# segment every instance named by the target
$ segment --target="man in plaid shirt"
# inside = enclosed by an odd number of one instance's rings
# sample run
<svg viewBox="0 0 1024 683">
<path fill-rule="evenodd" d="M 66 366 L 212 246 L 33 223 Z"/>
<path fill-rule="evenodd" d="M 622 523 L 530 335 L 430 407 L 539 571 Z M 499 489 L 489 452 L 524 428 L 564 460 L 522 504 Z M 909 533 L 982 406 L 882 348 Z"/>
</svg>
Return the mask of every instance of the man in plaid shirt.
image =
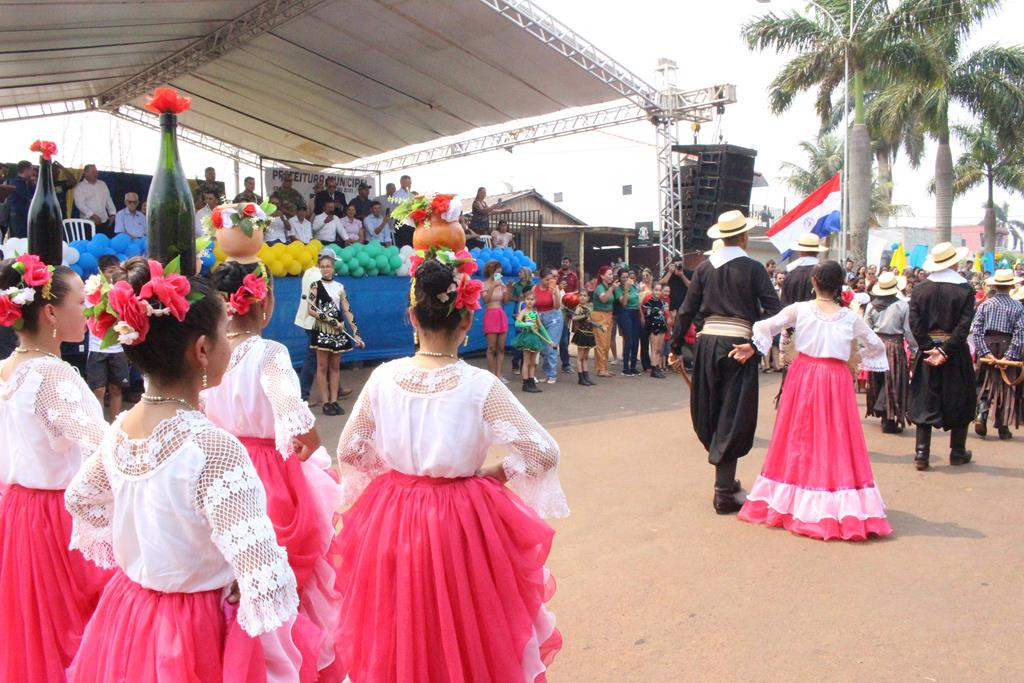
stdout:
<svg viewBox="0 0 1024 683">
<path fill-rule="evenodd" d="M 1000 439 L 1007 440 L 1013 437 L 1009 429 L 1010 420 L 1017 428 L 1024 419 L 1024 383 L 1012 386 L 1003 379 L 1003 373 L 998 366 L 980 362 L 984 359 L 1001 359 L 1020 361 L 1024 352 L 1024 308 L 1010 296 L 1010 290 L 1024 279 L 1015 275 L 1012 270 L 1002 268 L 984 282 L 993 289 L 992 295 L 977 307 L 971 329 L 971 338 L 978 360 L 979 410 L 974 431 L 980 436 L 986 436 L 989 410 L 994 411 L 994 421 Z M 1005 373 L 1011 381 L 1024 372 L 1024 368 L 1005 369 Z"/>
</svg>

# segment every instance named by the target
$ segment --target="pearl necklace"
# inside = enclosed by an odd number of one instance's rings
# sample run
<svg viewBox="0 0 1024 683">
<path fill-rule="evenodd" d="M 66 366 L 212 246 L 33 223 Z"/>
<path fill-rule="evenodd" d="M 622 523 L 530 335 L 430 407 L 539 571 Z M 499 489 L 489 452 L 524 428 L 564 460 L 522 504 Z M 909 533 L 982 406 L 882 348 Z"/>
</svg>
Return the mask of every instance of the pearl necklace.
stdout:
<svg viewBox="0 0 1024 683">
<path fill-rule="evenodd" d="M 172 397 L 164 397 L 156 395 L 142 394 L 140 399 L 144 402 L 150 404 L 156 404 L 177 403 L 184 406 L 192 411 L 196 411 L 198 409 L 185 399 Z"/>
<path fill-rule="evenodd" d="M 430 352 L 426 351 L 417 351 L 415 355 L 438 358 L 447 358 L 458 359 L 458 355 L 453 353 Z"/>
<path fill-rule="evenodd" d="M 233 339 L 243 335 L 257 335 L 258 332 L 247 330 L 231 332 L 226 333 L 226 337 L 229 339 Z"/>
<path fill-rule="evenodd" d="M 46 351 L 38 348 L 27 348 L 18 346 L 14 350 L 16 353 L 25 354 L 25 353 L 34 352 L 42 354 L 49 357 L 61 360 L 61 356 Z"/>
</svg>

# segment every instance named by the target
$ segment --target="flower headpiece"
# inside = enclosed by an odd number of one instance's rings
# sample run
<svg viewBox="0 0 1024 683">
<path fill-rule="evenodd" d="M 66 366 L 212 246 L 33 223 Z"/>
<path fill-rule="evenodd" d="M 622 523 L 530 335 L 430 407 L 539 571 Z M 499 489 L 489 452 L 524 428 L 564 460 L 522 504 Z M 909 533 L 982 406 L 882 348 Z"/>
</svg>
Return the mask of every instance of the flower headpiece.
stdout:
<svg viewBox="0 0 1024 683">
<path fill-rule="evenodd" d="M 180 96 L 174 88 L 162 87 L 157 87 L 150 99 L 143 105 L 147 110 L 153 113 L 158 114 L 170 113 L 171 114 L 179 114 L 189 109 L 191 102 L 191 98 L 186 96 Z"/>
<path fill-rule="evenodd" d="M 425 195 L 416 195 L 407 199 L 396 207 L 392 212 L 392 216 L 398 221 L 408 226 L 419 227 L 432 218 L 439 217 L 448 223 L 457 222 L 462 213 L 461 201 L 453 194 L 436 194 L 431 196 Z"/>
<path fill-rule="evenodd" d="M 263 263 L 259 263 L 255 271 L 246 275 L 243 279 L 242 283 L 236 291 L 230 294 L 222 293 L 226 300 L 228 309 L 230 314 L 243 316 L 248 313 L 252 304 L 261 302 L 265 300 L 269 289 L 267 270 Z"/>
<path fill-rule="evenodd" d="M 241 229 L 248 237 L 252 236 L 255 229 L 265 230 L 272 221 L 272 215 L 277 209 L 276 205 L 266 201 L 260 205 L 250 202 L 246 202 L 235 204 L 224 204 L 213 209 L 210 215 L 202 219 L 203 225 L 211 236 L 218 229 L 237 227 Z"/>
<path fill-rule="evenodd" d="M 447 290 L 436 295 L 442 303 L 449 303 L 449 313 L 457 309 L 464 313 L 480 309 L 480 295 L 483 290 L 483 283 L 470 277 L 478 270 L 478 265 L 469 252 L 464 249 L 456 253 L 445 247 L 433 247 L 427 251 L 420 250 L 410 257 L 410 274 L 413 278 L 412 285 L 414 290 L 416 269 L 426 260 L 433 259 L 453 269 L 453 280 Z"/>
<path fill-rule="evenodd" d="M 188 278 L 180 275 L 180 260 L 176 258 L 165 267 L 155 260 L 149 260 L 150 280 L 141 287 L 137 296 L 129 282 L 121 281 L 112 284 L 101 274 L 91 276 L 85 284 L 87 326 L 91 334 L 101 340 L 101 349 L 117 344 L 132 345 L 144 342 L 150 328 L 149 317 L 172 315 L 179 321 L 183 321 L 191 305 L 202 298 L 203 294 L 192 292 Z"/>
<path fill-rule="evenodd" d="M 35 254 L 22 254 L 17 257 L 12 267 L 21 274 L 19 284 L 0 291 L 0 325 L 11 327 L 19 331 L 23 326 L 22 307 L 35 301 L 36 288 L 41 288 L 41 294 L 44 300 L 53 300 L 52 287 L 54 267 L 46 265 Z"/>
<path fill-rule="evenodd" d="M 55 143 L 50 141 L 36 140 L 30 147 L 30 151 L 39 152 L 43 159 L 49 161 L 57 152 L 57 147 Z"/>
</svg>

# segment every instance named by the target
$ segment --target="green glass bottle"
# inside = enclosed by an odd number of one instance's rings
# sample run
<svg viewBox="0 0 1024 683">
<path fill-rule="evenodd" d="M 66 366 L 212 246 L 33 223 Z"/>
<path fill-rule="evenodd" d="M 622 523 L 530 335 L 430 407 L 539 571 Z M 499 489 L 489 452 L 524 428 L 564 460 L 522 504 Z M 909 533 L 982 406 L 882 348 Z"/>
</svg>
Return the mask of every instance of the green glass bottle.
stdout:
<svg viewBox="0 0 1024 683">
<path fill-rule="evenodd" d="M 160 116 L 161 134 L 161 145 L 158 166 L 151 183 L 147 203 L 147 251 L 150 258 L 165 264 L 180 256 L 180 273 L 187 276 L 195 275 L 196 252 L 194 223 L 195 209 L 191 191 L 188 185 L 180 160 L 176 138 L 177 114 L 163 112 Z"/>
<path fill-rule="evenodd" d="M 28 252 L 37 256 L 47 265 L 61 265 L 63 258 L 63 216 L 53 183 L 52 172 L 52 161 L 41 156 L 37 184 L 28 212 L 27 221 Z"/>
</svg>

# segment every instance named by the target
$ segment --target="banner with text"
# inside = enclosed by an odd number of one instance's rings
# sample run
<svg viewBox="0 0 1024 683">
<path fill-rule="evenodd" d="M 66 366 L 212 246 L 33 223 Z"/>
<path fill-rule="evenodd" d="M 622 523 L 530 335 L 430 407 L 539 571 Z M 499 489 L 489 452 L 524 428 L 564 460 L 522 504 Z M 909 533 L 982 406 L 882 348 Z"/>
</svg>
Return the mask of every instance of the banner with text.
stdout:
<svg viewBox="0 0 1024 683">
<path fill-rule="evenodd" d="M 284 167 L 264 168 L 264 180 L 265 196 L 268 197 L 282 186 L 282 182 L 285 177 L 290 177 L 292 181 L 292 187 L 300 193 L 304 198 L 310 198 L 317 192 L 326 188 L 326 182 L 329 177 L 337 180 L 339 190 L 344 193 L 346 199 L 350 200 L 357 195 L 357 188 L 360 183 L 365 183 L 370 186 L 370 197 L 375 197 L 378 193 L 376 186 L 376 177 L 372 175 L 344 175 L 340 173 L 316 172 Z"/>
</svg>

